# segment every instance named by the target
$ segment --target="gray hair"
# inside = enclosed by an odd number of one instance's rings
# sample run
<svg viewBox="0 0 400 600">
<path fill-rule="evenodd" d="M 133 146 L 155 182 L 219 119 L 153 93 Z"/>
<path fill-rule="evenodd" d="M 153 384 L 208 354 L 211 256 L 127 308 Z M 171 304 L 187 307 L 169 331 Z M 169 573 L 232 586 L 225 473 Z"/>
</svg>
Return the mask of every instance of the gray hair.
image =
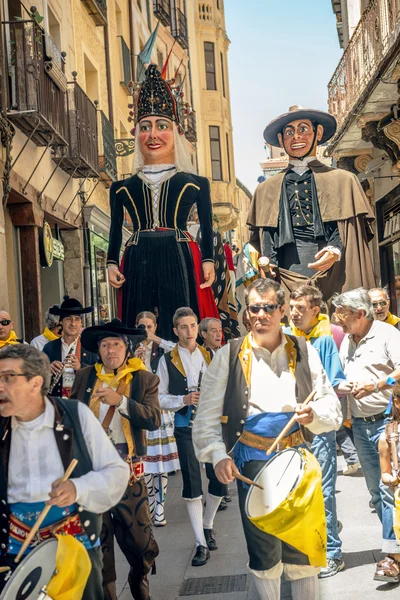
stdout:
<svg viewBox="0 0 400 600">
<path fill-rule="evenodd" d="M 208 331 L 208 326 L 210 322 L 214 321 L 220 324 L 222 324 L 221 323 L 220 319 L 212 317 L 208 317 L 203 319 L 202 319 L 200 323 L 199 324 L 199 333 L 207 333 Z"/>
<path fill-rule="evenodd" d="M 41 391 L 42 397 L 46 396 L 49 390 L 51 378 L 50 364 L 49 357 L 35 347 L 25 344 L 7 346 L 0 350 L 0 361 L 7 359 L 20 360 L 24 363 L 22 369 L 28 380 L 29 380 L 36 376 L 41 376 L 43 380 Z"/>
<path fill-rule="evenodd" d="M 49 312 L 50 308 L 46 311 L 45 318 L 45 325 L 50 330 L 57 326 L 59 323 L 59 317 L 58 315 L 54 315 Z M 60 307 L 59 303 L 58 305 L 53 305 L 58 307 Z"/>
<path fill-rule="evenodd" d="M 386 286 L 382 288 L 372 288 L 368 290 L 368 294 L 372 292 L 383 292 L 385 296 L 388 301 L 390 300 L 390 296 L 388 287 Z"/>
<path fill-rule="evenodd" d="M 352 312 L 355 312 L 359 310 L 363 311 L 366 318 L 370 320 L 374 319 L 373 307 L 367 291 L 363 288 L 358 288 L 350 291 L 335 295 L 332 300 L 333 305 L 338 308 L 346 308 Z"/>
<path fill-rule="evenodd" d="M 249 297 L 250 293 L 254 290 L 258 295 L 262 296 L 269 292 L 273 290 L 276 294 L 279 307 L 285 305 L 285 292 L 283 287 L 277 282 L 269 278 L 263 279 L 259 278 L 252 282 L 249 287 L 246 288 L 244 292 L 246 307 L 250 306 L 249 305 Z"/>
</svg>

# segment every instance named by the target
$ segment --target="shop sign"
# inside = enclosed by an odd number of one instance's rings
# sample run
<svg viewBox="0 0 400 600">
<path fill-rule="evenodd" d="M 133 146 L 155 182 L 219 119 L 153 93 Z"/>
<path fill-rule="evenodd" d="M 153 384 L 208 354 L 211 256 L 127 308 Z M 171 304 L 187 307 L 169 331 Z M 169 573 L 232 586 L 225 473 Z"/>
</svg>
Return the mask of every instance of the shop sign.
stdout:
<svg viewBox="0 0 400 600">
<path fill-rule="evenodd" d="M 63 243 L 59 240 L 53 238 L 53 257 L 55 260 L 59 260 L 63 261 L 64 259 L 64 248 Z"/>
<path fill-rule="evenodd" d="M 44 222 L 43 228 L 39 230 L 39 241 L 40 251 L 41 267 L 50 267 L 53 263 L 54 260 L 64 260 L 64 247 L 61 241 L 53 238 L 51 227 L 47 222 Z"/>
</svg>

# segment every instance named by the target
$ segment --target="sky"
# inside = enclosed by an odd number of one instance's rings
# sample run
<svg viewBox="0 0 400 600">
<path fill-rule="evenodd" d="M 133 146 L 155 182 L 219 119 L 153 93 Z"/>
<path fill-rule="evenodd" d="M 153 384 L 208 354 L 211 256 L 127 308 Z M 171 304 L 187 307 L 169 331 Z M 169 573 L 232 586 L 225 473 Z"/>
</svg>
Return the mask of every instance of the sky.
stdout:
<svg viewBox="0 0 400 600">
<path fill-rule="evenodd" d="M 335 17 L 332 10 L 331 0 L 244 0 L 225 0 L 226 30 L 231 43 L 228 55 L 236 176 L 253 192 L 257 184 L 257 179 L 262 173 L 260 163 L 266 156 L 262 134 L 265 127 L 272 119 L 287 111 L 290 106 L 298 104 L 308 108 L 327 110 L 327 85 L 342 55 L 337 36 Z"/>
</svg>

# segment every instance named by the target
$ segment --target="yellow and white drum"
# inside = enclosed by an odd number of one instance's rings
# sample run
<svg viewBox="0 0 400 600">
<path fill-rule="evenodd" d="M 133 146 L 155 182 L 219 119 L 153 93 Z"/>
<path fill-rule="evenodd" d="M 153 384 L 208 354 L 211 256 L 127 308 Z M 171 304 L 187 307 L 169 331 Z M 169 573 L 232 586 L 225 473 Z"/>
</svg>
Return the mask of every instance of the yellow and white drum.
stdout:
<svg viewBox="0 0 400 600">
<path fill-rule="evenodd" d="M 289 544 L 308 556 L 311 565 L 319 567 L 326 566 L 326 523 L 322 489 L 321 469 L 317 460 L 311 453 L 304 449 L 290 448 L 276 454 L 273 458 L 268 461 L 255 478 L 255 482 L 261 485 L 263 490 L 251 485 L 246 501 L 245 509 L 247 517 L 257 527 L 268 534 L 272 535 Z"/>
</svg>

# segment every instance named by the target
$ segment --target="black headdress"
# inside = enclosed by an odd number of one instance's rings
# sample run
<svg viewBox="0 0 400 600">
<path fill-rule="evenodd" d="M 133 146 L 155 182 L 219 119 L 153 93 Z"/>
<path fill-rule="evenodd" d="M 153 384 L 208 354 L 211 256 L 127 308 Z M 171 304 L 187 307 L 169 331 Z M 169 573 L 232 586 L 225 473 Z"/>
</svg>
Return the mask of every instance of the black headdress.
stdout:
<svg viewBox="0 0 400 600">
<path fill-rule="evenodd" d="M 103 338 L 110 337 L 116 337 L 131 342 L 132 346 L 131 350 L 133 351 L 134 346 L 145 339 L 147 336 L 145 329 L 141 327 L 135 328 L 127 328 L 119 319 L 115 318 L 109 323 L 102 325 L 88 327 L 82 332 L 81 339 L 82 346 L 88 351 L 94 353 L 98 353 L 98 344 Z"/>
<path fill-rule="evenodd" d="M 138 96 L 136 111 L 136 123 L 145 117 L 154 116 L 165 117 L 176 122 L 179 126 L 179 119 L 177 105 L 172 89 L 168 82 L 163 79 L 156 65 L 152 64 L 148 68 L 145 74 L 145 79 L 141 85 Z"/>
<path fill-rule="evenodd" d="M 63 301 L 60 306 L 55 305 L 49 309 L 49 313 L 53 315 L 57 315 L 61 318 L 73 315 L 80 315 L 89 313 L 93 312 L 94 308 L 92 306 L 84 307 L 79 300 L 72 298 L 68 296 L 64 296 Z"/>
</svg>

